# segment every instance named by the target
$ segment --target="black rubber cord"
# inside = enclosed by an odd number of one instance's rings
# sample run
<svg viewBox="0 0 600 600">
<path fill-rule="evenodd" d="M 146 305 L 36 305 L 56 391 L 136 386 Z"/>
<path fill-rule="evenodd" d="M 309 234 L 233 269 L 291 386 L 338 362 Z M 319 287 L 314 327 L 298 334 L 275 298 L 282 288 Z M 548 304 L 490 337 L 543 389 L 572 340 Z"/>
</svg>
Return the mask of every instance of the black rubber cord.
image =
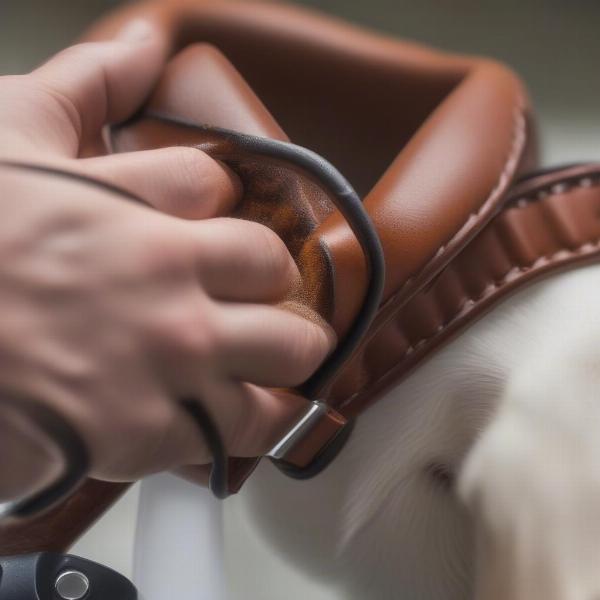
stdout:
<svg viewBox="0 0 600 600">
<path fill-rule="evenodd" d="M 203 436 L 212 456 L 212 467 L 209 482 L 209 486 L 213 494 L 220 499 L 224 499 L 229 495 L 228 484 L 228 460 L 226 451 L 217 427 L 212 418 L 204 406 L 202 402 L 195 398 L 184 398 L 179 401 L 182 408 L 185 410 L 195 423 Z"/>
</svg>

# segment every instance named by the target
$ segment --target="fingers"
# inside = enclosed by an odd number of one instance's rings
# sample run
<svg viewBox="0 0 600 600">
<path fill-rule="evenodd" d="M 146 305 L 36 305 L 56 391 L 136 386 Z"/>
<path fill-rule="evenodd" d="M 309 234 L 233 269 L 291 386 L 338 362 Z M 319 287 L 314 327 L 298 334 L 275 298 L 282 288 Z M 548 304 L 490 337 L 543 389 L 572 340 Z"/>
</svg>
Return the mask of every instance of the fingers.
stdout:
<svg viewBox="0 0 600 600">
<path fill-rule="evenodd" d="M 305 381 L 324 360 L 334 346 L 334 336 L 329 328 L 314 314 L 311 321 L 305 315 L 295 314 L 288 309 L 263 305 L 237 304 L 222 304 L 216 309 L 221 313 L 216 316 L 220 323 L 217 334 L 216 354 L 221 357 L 224 367 L 232 377 L 260 385 L 294 387 Z"/>
<path fill-rule="evenodd" d="M 78 160 L 77 167 L 88 176 L 112 183 L 142 198 L 162 212 L 185 219 L 204 219 L 229 214 L 241 197 L 241 184 L 236 175 L 221 163 L 216 161 L 200 150 L 189 147 L 172 147 Z"/>
<path fill-rule="evenodd" d="M 251 302 L 280 300 L 300 285 L 300 275 L 297 267 L 283 242 L 276 234 L 266 227 L 256 223 L 235 219 L 220 219 L 186 225 L 190 233 L 190 251 L 196 272 L 203 288 L 212 296 L 221 300 Z"/>
<path fill-rule="evenodd" d="M 62 51 L 31 74 L 33 80 L 45 94 L 48 107 L 41 116 L 54 119 L 56 126 L 45 140 L 57 151 L 73 157 L 78 155 L 82 143 L 96 136 L 104 123 L 124 120 L 141 105 L 159 76 L 165 60 L 167 51 L 166 42 L 159 32 L 149 23 L 144 21 L 133 21 L 115 41 L 79 44 Z"/>
<path fill-rule="evenodd" d="M 212 458 L 200 427 L 177 403 L 177 398 L 173 396 L 150 404 L 127 429 L 126 443 L 123 439 L 112 439 L 111 448 L 116 452 L 92 452 L 96 457 L 93 475 L 101 478 L 141 476 L 149 473 L 173 469 L 185 465 L 205 465 L 211 462 Z M 227 453 L 232 456 L 248 457 L 263 455 L 269 451 L 306 409 L 307 401 L 298 395 L 290 392 L 266 390 L 252 385 L 223 381 L 204 386 L 196 398 L 209 413 L 215 423 Z M 111 430 L 105 428 L 102 436 L 106 437 Z M 110 440 L 97 443 L 106 447 Z"/>
<path fill-rule="evenodd" d="M 237 395 L 234 401 L 237 405 L 234 411 L 226 412 L 223 419 L 217 418 L 217 423 L 221 430 L 225 446 L 230 456 L 251 457 L 264 455 L 279 441 L 292 425 L 307 408 L 308 401 L 297 394 L 288 391 L 266 389 L 250 384 L 232 384 L 236 389 Z"/>
<path fill-rule="evenodd" d="M 229 382 L 220 382 L 214 389 L 213 395 L 205 394 L 197 398 L 214 420 L 227 452 L 230 456 L 248 457 L 265 455 L 283 436 L 306 409 L 308 401 L 296 394 L 281 390 L 269 390 L 252 385 Z M 177 467 L 181 465 L 199 465 L 208 463 L 213 459 L 208 452 L 201 430 L 185 411 L 175 405 L 176 415 L 172 422 L 170 431 L 164 435 L 163 440 L 170 440 L 170 447 L 163 446 L 160 450 L 161 461 L 168 456 L 169 461 L 160 465 L 161 469 Z"/>
</svg>

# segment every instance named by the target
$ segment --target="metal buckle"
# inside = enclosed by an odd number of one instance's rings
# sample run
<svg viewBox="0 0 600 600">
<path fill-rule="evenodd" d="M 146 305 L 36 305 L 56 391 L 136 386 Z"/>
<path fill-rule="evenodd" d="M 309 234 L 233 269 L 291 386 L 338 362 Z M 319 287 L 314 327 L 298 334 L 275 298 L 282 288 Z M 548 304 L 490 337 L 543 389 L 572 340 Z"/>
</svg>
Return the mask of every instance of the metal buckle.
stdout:
<svg viewBox="0 0 600 600">
<path fill-rule="evenodd" d="M 266 455 L 271 458 L 277 460 L 283 459 L 290 449 L 313 428 L 328 411 L 328 406 L 324 403 L 320 401 L 313 401 L 304 415 Z"/>
<path fill-rule="evenodd" d="M 310 464 L 304 467 L 299 467 L 286 461 L 285 457 L 292 448 L 309 433 L 320 420 L 331 409 L 324 401 L 313 401 L 304 415 L 288 432 L 266 455 L 285 474 L 296 479 L 310 479 L 326 468 L 338 454 L 345 444 L 349 437 L 354 425 L 354 421 L 349 419 L 331 440 L 323 447 Z"/>
</svg>

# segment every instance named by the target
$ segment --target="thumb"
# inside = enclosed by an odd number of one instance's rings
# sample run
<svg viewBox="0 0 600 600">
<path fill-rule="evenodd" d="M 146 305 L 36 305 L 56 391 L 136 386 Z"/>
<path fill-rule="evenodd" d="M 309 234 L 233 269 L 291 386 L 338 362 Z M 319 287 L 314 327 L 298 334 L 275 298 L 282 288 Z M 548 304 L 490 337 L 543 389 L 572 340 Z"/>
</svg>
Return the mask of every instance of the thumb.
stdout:
<svg viewBox="0 0 600 600">
<path fill-rule="evenodd" d="M 160 75 L 167 55 L 167 43 L 163 36 L 150 22 L 137 20 L 129 23 L 114 40 L 79 44 L 60 52 L 31 74 L 31 84 L 45 102 L 45 106 L 39 108 L 28 118 L 42 123 L 38 132 L 37 149 L 42 148 L 75 158 L 84 145 L 97 137 L 105 124 L 123 120 L 130 116 L 144 101 Z"/>
</svg>

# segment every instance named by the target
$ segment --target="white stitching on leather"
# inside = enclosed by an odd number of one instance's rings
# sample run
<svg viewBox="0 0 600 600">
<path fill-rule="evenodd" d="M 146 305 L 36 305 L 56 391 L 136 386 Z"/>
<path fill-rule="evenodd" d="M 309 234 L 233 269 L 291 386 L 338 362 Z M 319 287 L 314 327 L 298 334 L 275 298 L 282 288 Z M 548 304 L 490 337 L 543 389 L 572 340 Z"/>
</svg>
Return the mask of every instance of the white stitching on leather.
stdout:
<svg viewBox="0 0 600 600">
<path fill-rule="evenodd" d="M 440 336 L 460 317 L 464 316 L 465 307 L 470 310 L 476 306 L 478 302 L 484 300 L 504 285 L 517 274 L 533 270 L 558 258 L 584 254 L 600 250 L 600 239 L 593 242 L 585 242 L 576 248 L 568 250 L 561 249 L 553 254 L 539 257 L 529 266 L 516 266 L 510 269 L 500 280 L 490 283 L 477 298 L 466 298 L 453 317 L 437 328 L 434 334 L 420 339 L 416 343 L 409 345 L 405 351 L 399 358 L 396 364 L 375 380 L 370 382 L 363 388 L 349 397 L 340 405 L 340 409 L 344 408 L 354 399 L 370 387 L 375 386 L 380 382 L 408 356 Z M 561 194 L 567 191 L 580 188 L 589 188 L 595 185 L 600 187 L 600 180 L 586 177 L 581 179 L 574 185 L 570 186 L 564 182 L 560 182 L 552 187 L 551 192 L 547 192 L 541 197 L 546 198 Z M 515 207 L 522 208 L 535 200 L 535 198 L 531 199 L 523 198 L 525 202 Z M 539 192 L 536 197 L 540 198 Z"/>
</svg>

